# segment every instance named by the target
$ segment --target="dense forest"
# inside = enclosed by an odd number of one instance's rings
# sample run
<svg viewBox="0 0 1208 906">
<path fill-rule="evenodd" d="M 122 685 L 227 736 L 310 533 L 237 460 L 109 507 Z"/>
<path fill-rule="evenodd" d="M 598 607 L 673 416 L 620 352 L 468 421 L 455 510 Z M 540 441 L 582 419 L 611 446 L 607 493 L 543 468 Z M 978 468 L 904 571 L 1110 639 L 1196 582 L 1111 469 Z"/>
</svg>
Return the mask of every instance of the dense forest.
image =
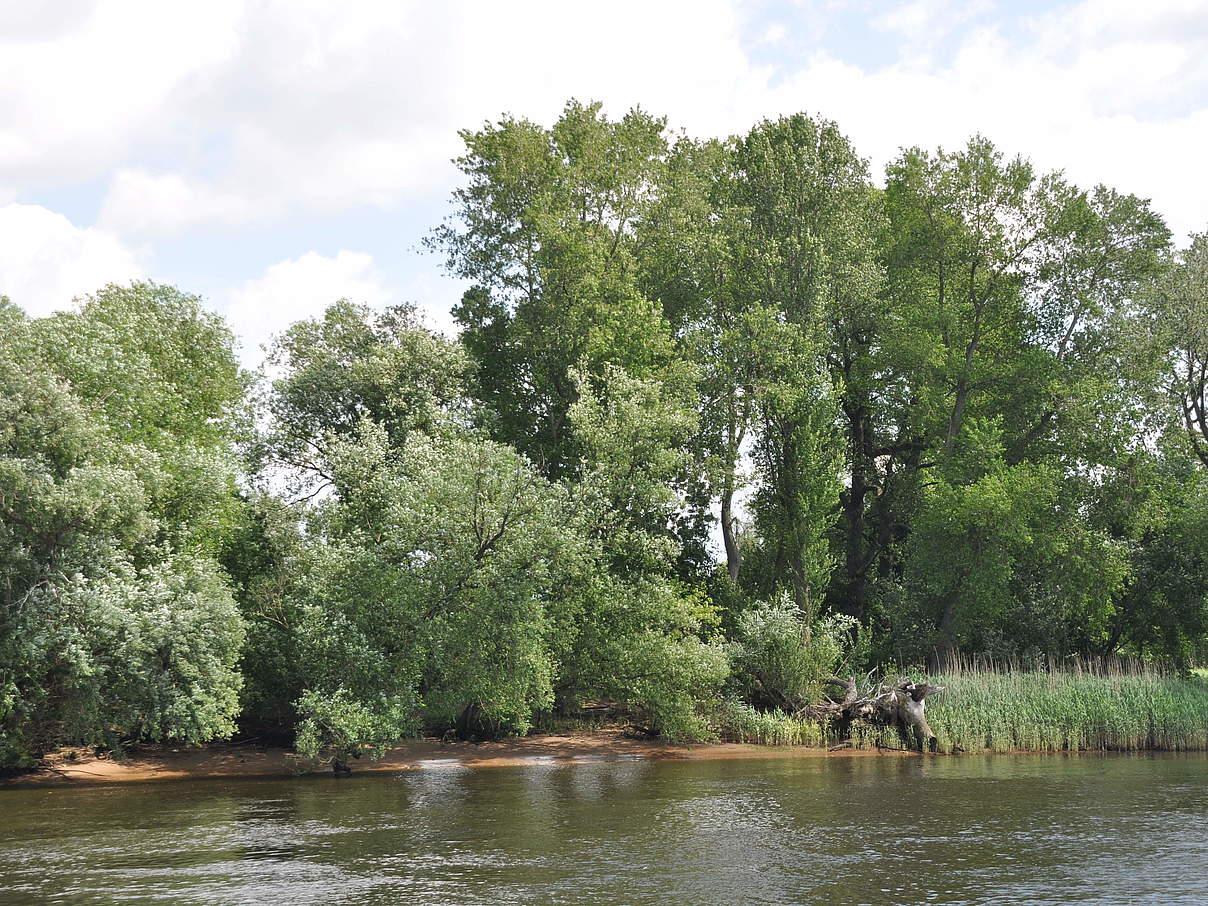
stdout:
<svg viewBox="0 0 1208 906">
<path fill-rule="evenodd" d="M 759 123 L 745 136 L 703 142 L 638 109 L 612 120 L 597 106 L 570 102 L 552 128 L 510 116 L 467 132 L 449 216 L 426 240 L 449 273 L 471 284 L 455 310 L 459 339 L 433 334 L 408 306 L 376 311 L 343 299 L 278 336 L 259 375 L 239 369 L 233 333 L 193 295 L 153 282 L 102 288 L 70 312 L 34 319 L 0 299 L 0 765 L 22 766 L 64 742 L 116 747 L 138 739 L 197 743 L 242 732 L 292 743 L 303 753 L 371 747 L 419 733 L 520 734 L 547 717 L 607 701 L 668 738 L 709 739 L 727 701 L 763 712 L 793 709 L 837 669 L 932 664 L 955 650 L 1026 662 L 1125 653 L 1185 671 L 1208 651 L 1208 234 L 1181 248 L 1147 201 L 1104 186 L 1087 189 L 1001 153 L 982 136 L 956 151 L 903 150 L 878 179 L 835 124 L 800 115 Z"/>
</svg>

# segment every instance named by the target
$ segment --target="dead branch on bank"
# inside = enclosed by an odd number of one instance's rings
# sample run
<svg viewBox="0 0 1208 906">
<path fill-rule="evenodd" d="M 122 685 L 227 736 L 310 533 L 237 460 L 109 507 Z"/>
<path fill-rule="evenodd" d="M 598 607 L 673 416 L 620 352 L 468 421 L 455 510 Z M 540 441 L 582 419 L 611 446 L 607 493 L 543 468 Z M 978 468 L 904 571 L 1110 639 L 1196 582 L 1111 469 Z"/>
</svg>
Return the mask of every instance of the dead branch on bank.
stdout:
<svg viewBox="0 0 1208 906">
<path fill-rule="evenodd" d="M 857 721 L 896 728 L 906 745 L 914 744 L 918 751 L 936 751 L 937 739 L 926 719 L 926 697 L 942 692 L 944 687 L 924 682 L 917 683 L 906 677 L 899 678 L 895 683 L 873 682 L 872 673 L 865 677 L 863 690 L 855 675 L 845 680 L 834 678 L 827 679 L 825 684 L 842 690 L 841 697 L 824 696 L 822 701 L 805 709 L 805 713 L 818 719 L 830 720 L 835 724 L 839 738 L 847 738 L 852 723 Z"/>
</svg>

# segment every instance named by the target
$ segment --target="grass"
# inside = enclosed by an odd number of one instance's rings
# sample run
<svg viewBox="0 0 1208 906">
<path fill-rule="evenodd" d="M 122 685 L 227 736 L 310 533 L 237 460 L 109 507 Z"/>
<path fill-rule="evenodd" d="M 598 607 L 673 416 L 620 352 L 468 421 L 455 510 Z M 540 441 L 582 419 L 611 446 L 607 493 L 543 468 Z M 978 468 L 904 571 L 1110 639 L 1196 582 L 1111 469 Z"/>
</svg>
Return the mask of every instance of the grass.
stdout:
<svg viewBox="0 0 1208 906">
<path fill-rule="evenodd" d="M 721 737 L 727 741 L 777 746 L 821 746 L 827 742 L 826 728 L 817 721 L 792 716 L 779 711 L 761 712 L 747 704 L 733 699 L 727 699 L 722 704 L 714 719 Z"/>
<path fill-rule="evenodd" d="M 928 699 L 927 715 L 941 751 L 975 753 L 1021 751 L 1049 752 L 1070 751 L 1208 750 L 1208 671 L 1197 671 L 1190 677 L 1164 675 L 1143 664 L 1115 661 L 1090 665 L 1077 662 L 1061 669 L 1025 670 L 1014 666 L 956 665 L 931 680 L 945 686 L 946 692 Z M 816 722 L 776 712 L 762 713 L 736 701 L 726 702 L 715 719 L 723 739 L 761 744 L 819 746 L 840 743 L 829 728 Z M 851 744 L 858 746 L 902 747 L 893 729 L 853 726 Z"/>
<path fill-rule="evenodd" d="M 1073 670 L 1026 671 L 1022 670 L 958 669 L 936 679 L 947 691 L 928 701 L 928 719 L 938 738 L 939 750 L 968 752 L 1122 750 L 1208 750 L 1208 680 L 1201 676 L 1183 677 L 1165 675 L 1148 669 L 1083 669 L 1080 664 Z"/>
</svg>

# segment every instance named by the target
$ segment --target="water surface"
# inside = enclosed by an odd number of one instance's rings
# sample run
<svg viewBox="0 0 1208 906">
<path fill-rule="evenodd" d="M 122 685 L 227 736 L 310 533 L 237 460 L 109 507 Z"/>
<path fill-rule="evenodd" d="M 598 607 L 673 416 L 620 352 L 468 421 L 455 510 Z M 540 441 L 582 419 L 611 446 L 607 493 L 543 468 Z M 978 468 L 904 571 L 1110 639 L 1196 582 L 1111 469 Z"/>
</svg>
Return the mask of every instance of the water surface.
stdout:
<svg viewBox="0 0 1208 906">
<path fill-rule="evenodd" d="M 790 758 L 759 761 L 623 762 L 468 770 L 453 765 L 364 777 L 192 782 L 0 790 L 0 901 L 7 903 L 705 904 L 1127 903 L 1208 904 L 1208 756 L 1183 756 L 884 758 Z"/>
</svg>

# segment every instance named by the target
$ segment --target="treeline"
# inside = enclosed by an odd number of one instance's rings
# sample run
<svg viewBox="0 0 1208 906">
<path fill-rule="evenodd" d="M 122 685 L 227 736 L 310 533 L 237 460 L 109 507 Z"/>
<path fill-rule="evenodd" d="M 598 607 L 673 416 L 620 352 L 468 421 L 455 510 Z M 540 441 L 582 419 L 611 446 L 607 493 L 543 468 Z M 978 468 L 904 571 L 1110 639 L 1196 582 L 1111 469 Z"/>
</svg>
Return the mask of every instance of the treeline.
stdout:
<svg viewBox="0 0 1208 906">
<path fill-rule="evenodd" d="M 35 320 L 0 302 L 0 764 L 18 765 L 65 741 L 116 746 L 134 738 L 202 742 L 237 730 L 290 739 L 304 752 L 357 750 L 421 731 L 523 732 L 544 715 L 615 702 L 655 733 L 707 739 L 722 712 L 790 712 L 819 695 L 822 675 L 871 663 L 922 664 L 957 649 L 1019 659 L 1124 653 L 1184 668 L 1203 656 L 1208 629 L 1208 236 L 1180 251 L 1148 202 L 1104 187 L 1085 190 L 975 138 L 959 152 L 903 150 L 880 186 L 837 126 L 801 115 L 760 123 L 740 139 L 700 141 L 670 134 L 665 121 L 636 110 L 616 121 L 573 101 L 552 128 L 510 117 L 468 132 L 450 218 L 428 238 L 450 272 L 472 284 L 456 309 L 460 340 L 431 334 L 406 306 L 376 312 L 343 300 L 278 337 L 258 378 L 239 371 L 231 332 L 194 297 L 154 283 L 102 289 L 73 312 Z"/>
</svg>

